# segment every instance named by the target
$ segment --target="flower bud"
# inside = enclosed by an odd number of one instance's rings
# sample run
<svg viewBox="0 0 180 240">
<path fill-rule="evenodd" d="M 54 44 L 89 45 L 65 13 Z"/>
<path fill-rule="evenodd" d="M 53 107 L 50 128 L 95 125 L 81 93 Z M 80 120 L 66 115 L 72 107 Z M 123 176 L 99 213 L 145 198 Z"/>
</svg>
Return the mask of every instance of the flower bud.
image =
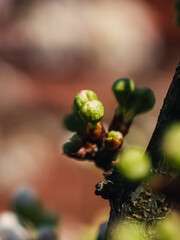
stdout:
<svg viewBox="0 0 180 240">
<path fill-rule="evenodd" d="M 155 239 L 160 240 L 178 240 L 180 235 L 180 227 L 179 229 L 180 223 L 180 219 L 178 215 L 174 214 L 173 215 L 169 217 L 163 221 L 162 221 L 157 224 L 157 228 L 156 237 Z"/>
<path fill-rule="evenodd" d="M 87 125 L 85 121 L 81 119 L 79 115 L 76 113 L 72 113 L 67 115 L 66 115 L 64 119 L 64 125 L 67 130 L 74 132 L 81 132 L 85 131 L 86 127 L 86 125 Z"/>
<path fill-rule="evenodd" d="M 85 103 L 86 103 L 93 100 L 97 100 L 97 96 L 93 91 L 89 90 L 83 90 L 81 91 L 77 94 L 76 95 L 74 101 L 74 107 L 77 112 L 79 112 Z"/>
<path fill-rule="evenodd" d="M 108 133 L 108 137 L 105 140 L 105 145 L 108 150 L 112 151 L 120 149 L 122 145 L 123 141 L 123 136 L 121 132 L 117 131 L 111 131 Z"/>
<path fill-rule="evenodd" d="M 150 110 L 154 107 L 155 102 L 155 98 L 154 94 L 152 90 L 147 88 L 143 88 L 145 89 L 140 89 L 140 92 L 137 88 L 137 94 L 135 95 L 139 96 L 137 98 L 136 115 L 142 113 L 146 112 Z M 138 100 L 139 97 L 139 102 Z"/>
<path fill-rule="evenodd" d="M 138 221 L 137 223 L 135 222 L 131 223 L 130 221 L 122 221 L 116 225 L 113 232 L 112 236 L 112 240 L 149 240 L 148 234 L 144 225 L 139 223 Z"/>
<path fill-rule="evenodd" d="M 126 148 L 123 153 L 122 153 L 118 156 L 119 160 L 119 161 L 116 165 L 117 169 L 124 178 L 131 181 L 138 181 L 143 179 L 149 174 L 151 166 L 150 159 L 147 153 L 146 152 L 145 154 L 143 149 L 139 147 L 135 147 L 131 146 Z"/>
<path fill-rule="evenodd" d="M 98 100 L 94 100 L 90 101 L 84 104 L 80 110 L 79 113 L 82 119 L 87 122 L 96 123 L 98 122 L 103 118 L 104 114 L 104 108 L 102 103 Z"/>
<path fill-rule="evenodd" d="M 111 130 L 108 134 L 108 138 L 111 138 L 116 139 L 120 141 L 123 140 L 123 136 L 121 132 L 112 130 L 112 132 Z"/>
<path fill-rule="evenodd" d="M 167 129 L 163 137 L 162 144 L 162 149 L 164 153 L 167 158 L 169 165 L 169 166 L 174 167 L 179 171 L 180 169 L 180 123 L 175 123 Z"/>
<path fill-rule="evenodd" d="M 120 106 L 124 109 L 126 104 L 127 100 L 131 94 L 134 90 L 134 83 L 132 79 L 128 78 L 121 78 L 119 79 L 114 83 L 112 87 L 112 91 L 113 91 L 116 98 Z"/>
<path fill-rule="evenodd" d="M 75 144 L 74 142 L 66 142 L 63 146 L 63 150 L 64 154 L 68 155 L 66 156 L 71 156 L 71 154 L 76 152 L 78 149 Z"/>
</svg>

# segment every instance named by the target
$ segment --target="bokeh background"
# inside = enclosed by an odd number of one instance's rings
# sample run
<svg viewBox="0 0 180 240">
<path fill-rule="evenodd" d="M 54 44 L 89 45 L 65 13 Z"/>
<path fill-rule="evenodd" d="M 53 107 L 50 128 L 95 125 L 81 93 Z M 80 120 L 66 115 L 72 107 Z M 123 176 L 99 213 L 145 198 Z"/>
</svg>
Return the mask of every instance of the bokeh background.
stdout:
<svg viewBox="0 0 180 240">
<path fill-rule="evenodd" d="M 78 240 L 83 230 L 101 217 L 107 219 L 109 211 L 108 202 L 94 195 L 95 184 L 103 179 L 102 171 L 95 168 L 93 164 L 86 162 L 77 162 L 62 155 L 62 145 L 72 135 L 63 129 L 62 121 L 65 114 L 71 112 L 73 98 L 80 89 L 91 89 L 97 93 L 105 108 L 104 123 L 106 127 L 111 120 L 116 106 L 116 102 L 111 91 L 112 84 L 118 77 L 132 77 L 138 87 L 150 87 L 154 91 L 157 101 L 156 106 L 152 112 L 136 118 L 125 144 L 134 144 L 146 147 L 155 126 L 160 108 L 180 58 L 180 30 L 176 28 L 175 20 L 174 1 L 162 0 L 67 0 L 0 0 L 0 200 L 0 211 L 8 210 L 11 196 L 16 187 L 22 184 L 30 184 L 36 189 L 46 205 L 51 207 L 61 214 L 61 220 L 59 235 L 62 240 Z"/>
</svg>

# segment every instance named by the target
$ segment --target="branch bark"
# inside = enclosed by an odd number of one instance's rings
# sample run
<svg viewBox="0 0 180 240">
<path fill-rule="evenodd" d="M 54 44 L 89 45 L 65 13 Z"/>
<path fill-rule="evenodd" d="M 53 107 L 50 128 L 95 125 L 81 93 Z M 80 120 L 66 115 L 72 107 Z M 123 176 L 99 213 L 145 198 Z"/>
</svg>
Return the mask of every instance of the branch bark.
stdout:
<svg viewBox="0 0 180 240">
<path fill-rule="evenodd" d="M 104 198 L 109 200 L 111 209 L 110 213 L 110 217 L 108 227 L 105 238 L 105 240 L 110 240 L 112 235 L 111 229 L 115 225 L 117 221 L 125 219 L 128 217 L 128 219 L 134 219 L 146 222 L 148 224 L 152 224 L 160 219 L 166 218 L 170 214 L 172 210 L 172 202 L 166 198 L 163 194 L 158 194 L 153 191 L 147 182 L 136 184 L 131 184 L 126 182 L 118 176 L 114 169 L 112 172 L 105 174 L 105 180 L 102 182 L 96 185 L 96 194 L 100 195 Z M 154 132 L 147 148 L 152 160 L 154 175 L 158 172 L 164 171 L 163 166 L 164 157 L 161 153 L 160 148 L 161 138 L 164 131 L 168 125 L 176 121 L 180 121 L 180 63 L 179 63 L 172 81 L 166 96 L 161 110 L 158 119 Z"/>
</svg>

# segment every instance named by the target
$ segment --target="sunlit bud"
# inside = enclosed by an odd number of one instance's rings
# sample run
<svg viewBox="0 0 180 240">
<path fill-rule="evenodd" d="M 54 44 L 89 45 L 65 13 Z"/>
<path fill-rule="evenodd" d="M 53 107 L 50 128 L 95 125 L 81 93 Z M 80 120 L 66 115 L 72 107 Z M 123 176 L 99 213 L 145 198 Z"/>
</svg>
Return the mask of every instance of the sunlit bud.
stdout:
<svg viewBox="0 0 180 240">
<path fill-rule="evenodd" d="M 79 112 L 85 103 L 86 103 L 93 100 L 97 100 L 97 96 L 93 91 L 89 90 L 83 90 L 81 91 L 77 94 L 76 95 L 74 101 L 74 107 L 77 112 Z"/>
<path fill-rule="evenodd" d="M 121 132 L 117 131 L 111 131 L 108 133 L 108 137 L 105 140 L 105 145 L 107 149 L 112 151 L 120 149 L 122 145 L 123 141 L 123 136 Z"/>
<path fill-rule="evenodd" d="M 161 240 L 178 240 L 180 237 L 180 219 L 178 215 L 174 214 L 174 215 L 164 220 L 157 224 L 157 229 L 156 238 L 154 239 Z"/>
<path fill-rule="evenodd" d="M 104 115 L 104 108 L 102 103 L 98 100 L 94 100 L 90 101 L 84 104 L 80 110 L 79 113 L 83 120 L 88 122 L 95 123 L 99 122 L 103 117 Z"/>
<path fill-rule="evenodd" d="M 132 79 L 130 78 L 121 78 L 119 79 L 114 83 L 112 87 L 112 91 L 113 91 L 116 98 L 120 106 L 122 106 L 122 108 L 124 108 L 126 104 L 127 100 L 131 94 L 134 90 L 134 83 Z"/>
<path fill-rule="evenodd" d="M 151 164 L 150 159 L 147 153 L 146 152 L 145 154 L 143 149 L 139 147 L 135 147 L 131 146 L 132 147 L 128 147 L 118 156 L 119 160 L 116 164 L 117 169 L 124 178 L 131 181 L 138 181 L 143 179 L 148 176 L 149 172 L 150 172 Z"/>
<path fill-rule="evenodd" d="M 111 130 L 108 134 L 108 138 L 111 138 L 116 139 L 120 141 L 124 140 L 123 139 L 123 136 L 121 132 L 112 130 L 112 132 Z"/>
<path fill-rule="evenodd" d="M 80 117 L 77 113 L 73 113 L 66 115 L 64 119 L 64 125 L 67 130 L 74 132 L 81 132 L 85 131 L 87 123 L 83 120 Z"/>
<path fill-rule="evenodd" d="M 164 135 L 162 142 L 162 149 L 167 158 L 168 162 L 169 162 L 170 166 L 175 167 L 179 170 L 180 170 L 180 123 L 175 123 L 167 129 Z"/>
<path fill-rule="evenodd" d="M 148 235 L 148 233 L 147 233 L 144 225 L 139 223 L 133 223 L 126 221 L 122 222 L 122 220 L 115 228 L 112 235 L 112 240 L 149 240 Z"/>
</svg>

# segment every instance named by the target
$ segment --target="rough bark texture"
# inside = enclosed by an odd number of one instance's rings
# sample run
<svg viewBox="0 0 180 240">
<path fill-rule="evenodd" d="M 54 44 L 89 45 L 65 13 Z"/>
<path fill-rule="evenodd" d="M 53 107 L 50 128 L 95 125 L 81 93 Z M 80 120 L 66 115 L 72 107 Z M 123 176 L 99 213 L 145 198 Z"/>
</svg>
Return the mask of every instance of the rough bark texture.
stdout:
<svg viewBox="0 0 180 240">
<path fill-rule="evenodd" d="M 108 227 L 105 238 L 105 240 L 110 240 L 112 235 L 111 228 L 115 225 L 117 221 L 125 219 L 137 220 L 145 222 L 149 225 L 153 224 L 157 221 L 161 219 L 166 218 L 171 212 L 173 203 L 166 199 L 165 195 L 155 193 L 151 187 L 150 187 L 148 182 L 132 184 L 133 183 L 128 183 L 119 177 L 115 170 L 112 170 L 105 174 L 105 180 L 100 183 L 96 185 L 96 194 L 100 195 L 104 198 L 109 200 L 111 209 L 110 213 L 110 217 Z M 162 134 L 167 126 L 172 123 L 176 121 L 180 120 L 180 62 L 175 74 L 172 82 L 169 89 L 158 118 L 157 124 L 151 139 L 148 146 L 147 151 L 150 153 L 154 170 L 153 174 L 157 174 L 157 172 L 166 171 L 163 167 L 164 156 L 160 153 L 160 145 Z"/>
</svg>

